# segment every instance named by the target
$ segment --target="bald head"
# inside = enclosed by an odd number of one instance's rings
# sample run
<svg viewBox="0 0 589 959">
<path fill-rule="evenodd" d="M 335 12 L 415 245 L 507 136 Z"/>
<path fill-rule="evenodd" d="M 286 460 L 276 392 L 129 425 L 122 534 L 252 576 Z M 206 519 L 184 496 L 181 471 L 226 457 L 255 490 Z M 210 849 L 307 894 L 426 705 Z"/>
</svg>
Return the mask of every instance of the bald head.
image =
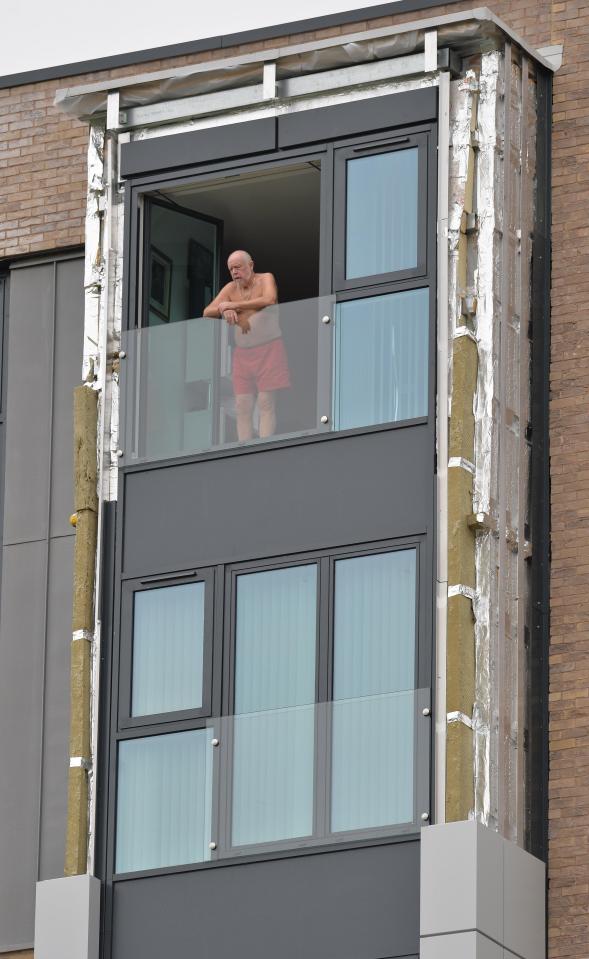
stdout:
<svg viewBox="0 0 589 959">
<path fill-rule="evenodd" d="M 253 270 L 254 264 L 251 256 L 245 250 L 235 250 L 229 257 L 227 263 L 229 272 L 233 280 L 238 282 L 247 283 L 253 274 Z"/>
</svg>

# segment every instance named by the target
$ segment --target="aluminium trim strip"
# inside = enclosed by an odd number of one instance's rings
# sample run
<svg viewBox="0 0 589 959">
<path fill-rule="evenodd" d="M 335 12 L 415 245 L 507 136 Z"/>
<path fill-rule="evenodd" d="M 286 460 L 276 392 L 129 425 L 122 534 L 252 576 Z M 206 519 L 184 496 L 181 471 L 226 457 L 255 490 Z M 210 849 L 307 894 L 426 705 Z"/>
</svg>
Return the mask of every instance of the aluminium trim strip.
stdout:
<svg viewBox="0 0 589 959">
<path fill-rule="evenodd" d="M 467 597 L 473 602 L 477 596 L 476 590 L 471 587 L 461 584 L 457 584 L 448 587 L 448 598 L 460 595 Z"/>
<path fill-rule="evenodd" d="M 461 457 L 450 457 L 448 461 L 448 468 L 461 468 L 467 471 L 473 475 L 475 475 L 476 468 L 474 463 L 465 458 Z"/>
<path fill-rule="evenodd" d="M 448 712 L 447 716 L 447 720 L 448 724 L 459 723 L 471 729 L 471 731 L 474 727 L 472 718 L 468 717 L 464 712 L 457 710 L 455 711 Z"/>
</svg>

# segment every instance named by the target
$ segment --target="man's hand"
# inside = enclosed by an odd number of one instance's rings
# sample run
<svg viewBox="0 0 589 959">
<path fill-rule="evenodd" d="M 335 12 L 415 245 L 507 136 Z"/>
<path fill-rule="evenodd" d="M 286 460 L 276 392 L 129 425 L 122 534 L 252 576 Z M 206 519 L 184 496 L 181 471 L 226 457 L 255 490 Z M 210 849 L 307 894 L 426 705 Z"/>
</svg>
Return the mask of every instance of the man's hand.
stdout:
<svg viewBox="0 0 589 959">
<path fill-rule="evenodd" d="M 244 317 L 240 317 L 236 311 L 225 303 L 221 303 L 219 307 L 222 316 L 229 325 L 238 325 L 244 334 L 248 333 L 251 328 L 249 321 Z M 226 310 L 221 308 L 226 305 Z"/>
<path fill-rule="evenodd" d="M 218 305 L 218 308 L 221 315 L 228 311 L 233 311 L 233 304 L 231 300 L 221 300 Z"/>
</svg>

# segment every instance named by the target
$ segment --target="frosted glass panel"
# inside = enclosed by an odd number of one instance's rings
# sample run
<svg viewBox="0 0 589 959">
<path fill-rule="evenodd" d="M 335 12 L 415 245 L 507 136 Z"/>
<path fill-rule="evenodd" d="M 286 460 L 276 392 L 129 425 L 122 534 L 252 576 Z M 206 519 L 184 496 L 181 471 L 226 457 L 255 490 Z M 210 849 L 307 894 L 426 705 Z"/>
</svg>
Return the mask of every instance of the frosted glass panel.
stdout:
<svg viewBox="0 0 589 959">
<path fill-rule="evenodd" d="M 413 740 L 416 622 L 416 550 L 410 549 L 337 561 L 335 582 L 332 771 L 332 831 L 366 828 L 411 821 L 413 817 Z"/>
<path fill-rule="evenodd" d="M 232 845 L 236 846 L 277 841 L 310 835 L 313 829 L 313 762 L 315 705 L 308 705 L 235 716 L 233 722 L 234 743 L 233 784 L 234 804 L 232 830 Z"/>
<path fill-rule="evenodd" d="M 237 585 L 234 756 L 232 842 L 234 846 L 280 840 L 310 834 L 313 823 L 314 704 L 315 694 L 317 567 L 313 564 L 239 576 Z"/>
<path fill-rule="evenodd" d="M 116 872 L 127 872 L 209 860 L 211 790 L 211 753 L 208 729 L 124 741 L 119 746 L 119 770 L 117 802 Z"/>
<path fill-rule="evenodd" d="M 426 416 L 428 411 L 428 364 L 429 294 L 427 288 L 341 302 L 337 308 L 334 372 L 334 429 L 347 429 Z"/>
<path fill-rule="evenodd" d="M 346 277 L 350 279 L 415 268 L 417 264 L 418 182 L 418 149 L 413 148 L 405 150 L 347 160 Z"/>
<path fill-rule="evenodd" d="M 203 706 L 203 656 L 205 583 L 198 582 L 134 593 L 134 606 L 132 692 L 132 716 L 138 716 L 185 709 L 197 709 Z"/>
<path fill-rule="evenodd" d="M 411 690 L 403 692 L 350 700 L 341 700 L 333 703 L 332 760 L 332 810 L 331 827 L 333 832 L 373 828 L 411 822 L 413 818 L 414 718 L 415 693 Z"/>
</svg>

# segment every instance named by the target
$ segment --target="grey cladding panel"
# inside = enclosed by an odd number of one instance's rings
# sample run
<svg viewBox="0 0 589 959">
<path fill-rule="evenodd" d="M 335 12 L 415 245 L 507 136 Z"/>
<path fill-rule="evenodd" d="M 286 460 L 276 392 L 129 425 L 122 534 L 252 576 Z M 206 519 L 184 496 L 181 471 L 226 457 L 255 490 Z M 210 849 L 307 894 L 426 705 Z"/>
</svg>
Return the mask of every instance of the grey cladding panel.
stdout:
<svg viewBox="0 0 589 959">
<path fill-rule="evenodd" d="M 84 296 L 83 291 L 83 258 L 60 261 L 57 265 L 57 279 L 55 295 L 56 317 L 53 399 L 52 452 L 50 536 L 74 535 L 68 519 L 73 510 L 73 389 L 80 382 L 82 365 Z"/>
<path fill-rule="evenodd" d="M 417 955 L 419 939 L 419 842 L 410 842 L 265 862 L 231 865 L 172 876 L 127 881 L 114 885 L 114 941 L 112 959 L 159 959 L 170 954 L 172 946 L 175 955 L 200 956 L 212 959 L 378 959 Z"/>
<path fill-rule="evenodd" d="M 144 575 L 201 565 L 255 558 L 423 533 L 430 526 L 433 503 L 433 468 L 429 427 L 421 426 L 325 440 L 301 446 L 287 447 L 126 474 L 125 484 L 124 537 L 124 573 L 131 575 Z"/>
<path fill-rule="evenodd" d="M 63 875 L 67 806 L 67 779 L 69 760 L 68 743 L 70 694 L 69 687 L 73 558 L 74 536 L 54 538 L 50 547 L 49 562 L 44 714 L 43 733 L 43 767 L 41 820 L 40 879 L 52 879 Z"/>
<path fill-rule="evenodd" d="M 323 141 L 433 120 L 437 115 L 437 88 L 427 88 L 410 92 L 371 98 L 335 106 L 313 109 L 278 118 L 278 147 L 282 149 L 295 146 L 299 144 Z"/>
<path fill-rule="evenodd" d="M 270 118 L 211 128 L 205 130 L 159 137 L 123 144 L 121 151 L 121 176 L 126 177 L 208 162 L 219 159 L 271 151 L 276 148 L 276 119 Z"/>
<path fill-rule="evenodd" d="M 3 554 L 0 626 L 0 819 L 0 950 L 32 942 L 34 922 L 34 890 L 37 877 L 38 823 L 43 703 L 43 660 L 45 609 L 45 578 L 46 544 L 37 542 L 4 547 Z"/>
<path fill-rule="evenodd" d="M 72 510 L 72 388 L 80 379 L 82 346 L 83 259 L 74 258 L 13 269 L 10 278 L 10 308 L 8 327 L 4 540 L 0 621 L 0 899 L 0 950 L 32 942 L 33 936 L 35 881 L 63 873 L 65 831 L 69 716 L 69 642 L 71 634 L 71 612 L 73 531 L 66 520 Z"/>
<path fill-rule="evenodd" d="M 4 507 L 4 543 L 22 542 L 46 537 L 48 533 L 47 509 L 50 469 L 51 390 L 54 293 L 54 265 L 49 264 L 16 270 L 11 273 L 8 330 L 6 425 L 6 461 Z"/>
</svg>

